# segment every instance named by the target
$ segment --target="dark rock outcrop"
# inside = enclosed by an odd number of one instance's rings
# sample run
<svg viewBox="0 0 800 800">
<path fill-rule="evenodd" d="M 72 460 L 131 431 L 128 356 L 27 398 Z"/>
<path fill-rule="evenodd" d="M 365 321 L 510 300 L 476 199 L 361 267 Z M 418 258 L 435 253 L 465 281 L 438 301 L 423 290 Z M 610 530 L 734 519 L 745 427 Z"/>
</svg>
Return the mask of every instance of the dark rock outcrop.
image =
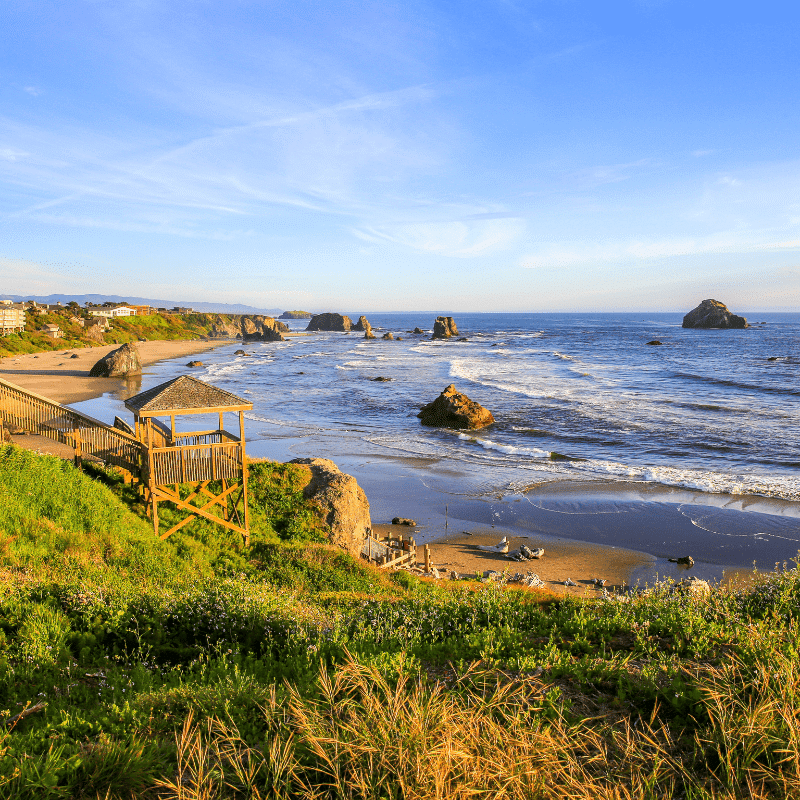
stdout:
<svg viewBox="0 0 800 800">
<path fill-rule="evenodd" d="M 453 318 L 451 317 L 438 316 L 434 323 L 432 339 L 441 339 L 450 338 L 454 336 L 458 336 L 458 331 Z"/>
<path fill-rule="evenodd" d="M 203 362 L 198 360 L 195 360 L 188 362 L 186 366 L 192 368 L 201 367 L 203 366 Z"/>
<path fill-rule="evenodd" d="M 376 376 L 378 377 L 370 378 L 371 381 L 378 382 L 389 382 L 392 380 L 390 377 L 382 376 Z"/>
<path fill-rule="evenodd" d="M 478 403 L 471 400 L 465 395 L 457 391 L 456 387 L 452 383 L 432 402 L 423 407 L 418 415 L 423 425 L 460 429 L 476 429 L 484 427 L 493 423 L 494 419 L 492 414 Z"/>
<path fill-rule="evenodd" d="M 661 341 L 657 340 L 651 340 L 646 343 L 646 345 L 653 346 L 659 346 L 663 344 Z"/>
<path fill-rule="evenodd" d="M 371 529 L 369 504 L 365 494 L 354 477 L 341 472 L 332 461 L 320 458 L 297 458 L 290 463 L 304 466 L 308 471 L 308 481 L 303 488 L 303 494 L 315 504 L 327 528 L 327 537 L 330 543 L 347 550 L 358 558 L 364 543 Z"/>
<path fill-rule="evenodd" d="M 396 517 L 392 519 L 392 525 L 401 525 L 405 526 L 416 527 L 417 523 L 414 519 L 407 518 Z"/>
<path fill-rule="evenodd" d="M 394 338 L 393 334 L 390 332 L 386 332 L 382 337 L 382 339 L 387 340 L 393 340 Z"/>
<path fill-rule="evenodd" d="M 243 341 L 283 341 L 284 338 L 282 334 L 289 331 L 288 327 L 284 324 L 268 316 L 256 315 L 251 316 L 243 316 L 241 319 L 241 333 Z"/>
<path fill-rule="evenodd" d="M 311 319 L 314 315 L 310 312 L 298 310 L 294 311 L 284 311 L 281 315 L 280 313 L 279 319 Z"/>
<path fill-rule="evenodd" d="M 335 331 L 346 332 L 352 330 L 352 322 L 349 317 L 336 313 L 329 312 L 313 316 L 307 326 L 306 331 Z"/>
<path fill-rule="evenodd" d="M 740 329 L 748 327 L 747 320 L 743 317 L 736 315 L 729 311 L 725 305 L 717 300 L 708 299 L 684 316 L 682 327 L 687 328 L 718 329 Z"/>
<path fill-rule="evenodd" d="M 419 327 L 415 327 L 413 331 L 411 331 L 415 334 L 424 334 L 425 332 L 421 329 Z"/>
<path fill-rule="evenodd" d="M 137 345 L 133 343 L 127 343 L 109 353 L 93 365 L 89 373 L 89 377 L 122 377 L 141 374 L 141 364 Z"/>
<path fill-rule="evenodd" d="M 371 326 L 365 315 L 361 315 L 356 323 L 350 328 L 354 331 L 365 331 Z"/>
</svg>

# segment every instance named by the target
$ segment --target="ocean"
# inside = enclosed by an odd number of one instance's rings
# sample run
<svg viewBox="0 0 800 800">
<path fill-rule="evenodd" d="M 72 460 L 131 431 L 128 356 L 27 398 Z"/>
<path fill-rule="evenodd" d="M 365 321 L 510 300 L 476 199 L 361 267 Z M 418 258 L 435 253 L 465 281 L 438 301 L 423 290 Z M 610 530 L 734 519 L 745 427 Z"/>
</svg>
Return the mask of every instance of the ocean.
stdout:
<svg viewBox="0 0 800 800">
<path fill-rule="evenodd" d="M 254 409 L 246 414 L 249 455 L 283 460 L 310 455 L 330 458 L 365 485 L 392 484 L 395 514 L 403 511 L 401 499 L 415 482 L 442 498 L 495 501 L 572 487 L 631 487 L 666 490 L 670 501 L 722 509 L 749 508 L 784 518 L 782 532 L 796 531 L 800 506 L 800 314 L 755 313 L 747 316 L 752 326 L 744 330 L 684 330 L 681 314 L 454 314 L 462 340 L 436 341 L 410 333 L 416 326 L 431 331 L 435 313 L 367 314 L 378 340 L 366 341 L 361 333 L 318 333 L 274 343 L 228 344 L 201 356 L 205 366 L 189 373 L 253 401 Z M 450 383 L 494 413 L 495 424 L 479 431 L 459 432 L 422 426 L 415 415 Z M 186 371 L 182 363 L 164 362 L 147 369 L 142 390 Z M 77 405 L 102 419 L 125 411 L 118 397 Z M 798 550 L 794 533 L 786 537 L 789 556 Z M 307 320 L 288 321 L 292 331 L 304 331 Z M 191 417 L 179 421 L 183 430 L 198 425 Z M 521 515 L 517 507 L 494 516 Z M 379 339 L 387 330 L 395 335 L 393 342 Z M 389 506 L 380 501 L 381 513 L 390 513 Z M 249 356 L 233 355 L 243 347 Z"/>
</svg>

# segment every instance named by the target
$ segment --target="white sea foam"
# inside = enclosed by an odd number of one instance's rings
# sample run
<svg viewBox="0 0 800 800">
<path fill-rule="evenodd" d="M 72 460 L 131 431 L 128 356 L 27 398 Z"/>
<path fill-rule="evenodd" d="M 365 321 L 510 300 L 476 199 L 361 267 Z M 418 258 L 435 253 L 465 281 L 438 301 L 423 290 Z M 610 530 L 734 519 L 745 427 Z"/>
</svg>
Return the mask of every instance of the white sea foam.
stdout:
<svg viewBox="0 0 800 800">
<path fill-rule="evenodd" d="M 548 458 L 551 452 L 537 448 L 528 448 L 502 444 L 483 438 L 468 434 L 460 433 L 457 438 L 479 445 L 486 450 L 493 450 L 510 455 L 525 455 L 537 458 Z"/>
</svg>

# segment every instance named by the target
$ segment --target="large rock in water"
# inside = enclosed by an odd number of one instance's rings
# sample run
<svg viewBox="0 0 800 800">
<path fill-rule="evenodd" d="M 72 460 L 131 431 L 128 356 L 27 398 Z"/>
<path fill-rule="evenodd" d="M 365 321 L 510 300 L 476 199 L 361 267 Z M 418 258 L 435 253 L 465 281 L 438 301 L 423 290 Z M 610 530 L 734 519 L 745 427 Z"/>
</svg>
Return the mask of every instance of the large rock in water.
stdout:
<svg viewBox="0 0 800 800">
<path fill-rule="evenodd" d="M 452 383 L 432 402 L 423 407 L 418 415 L 424 425 L 461 429 L 477 429 L 494 423 L 494 418 L 491 412 L 458 391 Z"/>
<path fill-rule="evenodd" d="M 336 313 L 328 313 L 318 314 L 312 317 L 305 331 L 341 331 L 343 332 L 352 330 L 352 322 L 349 317 Z"/>
<path fill-rule="evenodd" d="M 288 326 L 270 317 L 261 315 L 255 315 L 251 316 L 243 316 L 241 320 L 241 332 L 243 341 L 283 341 L 284 338 L 282 334 L 289 331 Z"/>
<path fill-rule="evenodd" d="M 748 327 L 746 318 L 736 315 L 729 311 L 723 303 L 713 299 L 708 299 L 701 302 L 701 304 L 684 316 L 682 327 L 687 328 L 718 329 L 740 329 Z"/>
<path fill-rule="evenodd" d="M 371 327 L 365 315 L 361 315 L 358 320 L 356 324 L 352 326 L 352 331 L 365 331 Z"/>
<path fill-rule="evenodd" d="M 122 377 L 141 374 L 141 364 L 136 343 L 127 343 L 109 353 L 94 364 L 89 373 L 89 377 Z"/>
<path fill-rule="evenodd" d="M 332 461 L 320 458 L 297 458 L 290 463 L 306 467 L 308 471 L 308 482 L 303 488 L 303 494 L 317 505 L 328 528 L 327 535 L 330 543 L 347 550 L 356 557 L 359 557 L 364 543 L 371 529 L 371 522 L 368 501 L 364 492 L 352 476 L 342 473 Z"/>
<path fill-rule="evenodd" d="M 458 331 L 453 318 L 451 317 L 438 316 L 434 323 L 432 339 L 438 339 L 449 338 L 453 336 L 458 336 Z"/>
</svg>

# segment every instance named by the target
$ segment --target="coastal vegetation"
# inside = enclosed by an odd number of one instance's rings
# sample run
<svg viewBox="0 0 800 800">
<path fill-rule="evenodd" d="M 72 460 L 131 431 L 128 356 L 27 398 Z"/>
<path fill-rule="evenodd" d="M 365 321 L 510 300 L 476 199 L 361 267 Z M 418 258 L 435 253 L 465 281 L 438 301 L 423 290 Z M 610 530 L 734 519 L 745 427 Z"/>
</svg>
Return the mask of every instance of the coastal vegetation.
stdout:
<svg viewBox="0 0 800 800">
<path fill-rule="evenodd" d="M 800 577 L 786 563 L 744 585 L 715 589 L 708 599 L 685 595 L 666 585 L 641 595 L 585 600 L 508 587 L 503 581 L 431 583 L 402 572 L 388 574 L 322 543 L 325 525 L 300 489 L 303 475 L 295 466 L 262 462 L 251 464 L 251 546 L 205 521 L 194 522 L 164 542 L 155 538 L 134 492 L 114 472 L 92 467 L 82 473 L 67 463 L 7 445 L 0 452 L 0 798 L 403 798 L 783 798 L 800 796 Z"/>
<path fill-rule="evenodd" d="M 223 323 L 230 323 L 231 315 L 200 313 L 119 317 L 113 319 L 108 330 L 104 331 L 94 327 L 81 327 L 77 317 L 68 313 L 68 308 L 62 313 L 55 312 L 36 316 L 28 313 L 25 331 L 0 338 L 0 357 L 11 355 L 88 347 L 106 344 L 121 344 L 142 339 L 147 340 L 190 340 L 208 336 L 221 319 Z M 57 325 L 63 334 L 61 338 L 54 338 L 40 330 L 46 324 Z M 82 321 L 88 326 L 92 318 L 88 317 Z"/>
</svg>

